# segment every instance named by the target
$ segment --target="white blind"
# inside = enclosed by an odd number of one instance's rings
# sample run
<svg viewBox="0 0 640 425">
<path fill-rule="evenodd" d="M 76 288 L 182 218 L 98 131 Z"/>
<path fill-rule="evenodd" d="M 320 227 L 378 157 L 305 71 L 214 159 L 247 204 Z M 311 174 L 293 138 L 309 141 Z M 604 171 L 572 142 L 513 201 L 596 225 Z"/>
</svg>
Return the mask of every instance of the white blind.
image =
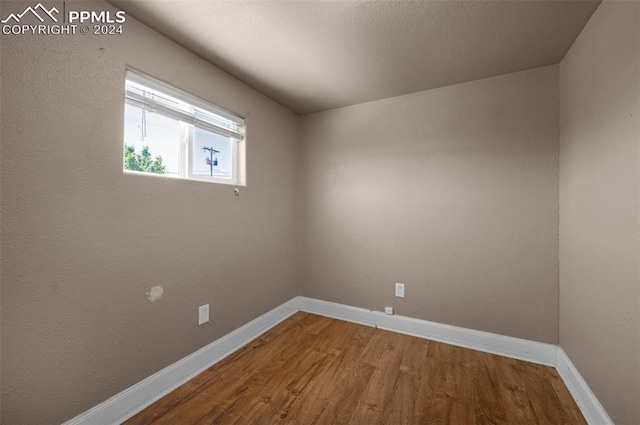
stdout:
<svg viewBox="0 0 640 425">
<path fill-rule="evenodd" d="M 244 119 L 207 103 L 193 96 L 127 69 L 126 80 L 126 103 L 141 108 L 149 112 L 160 114 L 171 118 L 176 119 L 223 136 L 240 140 L 244 139 L 245 125 Z"/>
</svg>

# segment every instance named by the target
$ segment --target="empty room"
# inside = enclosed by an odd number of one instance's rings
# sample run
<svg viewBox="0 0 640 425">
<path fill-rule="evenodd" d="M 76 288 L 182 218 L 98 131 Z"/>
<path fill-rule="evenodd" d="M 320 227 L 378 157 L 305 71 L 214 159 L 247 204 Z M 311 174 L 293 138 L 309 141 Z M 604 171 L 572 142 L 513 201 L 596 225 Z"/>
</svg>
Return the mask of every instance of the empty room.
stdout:
<svg viewBox="0 0 640 425">
<path fill-rule="evenodd" d="M 640 425 L 640 0 L 486 0 L 406 1 L 2 0 L 0 7 L 0 417 L 1 425 L 211 424 Z"/>
</svg>

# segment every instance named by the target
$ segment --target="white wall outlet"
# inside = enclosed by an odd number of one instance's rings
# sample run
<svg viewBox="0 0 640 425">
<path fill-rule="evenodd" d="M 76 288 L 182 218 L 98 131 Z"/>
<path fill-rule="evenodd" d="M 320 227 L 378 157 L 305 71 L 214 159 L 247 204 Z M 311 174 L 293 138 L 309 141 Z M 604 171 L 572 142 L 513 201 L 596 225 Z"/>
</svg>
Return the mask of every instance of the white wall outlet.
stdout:
<svg viewBox="0 0 640 425">
<path fill-rule="evenodd" d="M 397 297 L 404 298 L 405 296 L 405 284 L 403 283 L 395 283 L 395 296 Z"/>
<path fill-rule="evenodd" d="M 209 304 L 206 304 L 199 307 L 198 325 L 201 325 L 209 322 Z"/>
<path fill-rule="evenodd" d="M 385 306 L 384 310 L 385 314 L 389 315 L 393 315 L 394 313 L 393 307 L 387 306 Z"/>
</svg>

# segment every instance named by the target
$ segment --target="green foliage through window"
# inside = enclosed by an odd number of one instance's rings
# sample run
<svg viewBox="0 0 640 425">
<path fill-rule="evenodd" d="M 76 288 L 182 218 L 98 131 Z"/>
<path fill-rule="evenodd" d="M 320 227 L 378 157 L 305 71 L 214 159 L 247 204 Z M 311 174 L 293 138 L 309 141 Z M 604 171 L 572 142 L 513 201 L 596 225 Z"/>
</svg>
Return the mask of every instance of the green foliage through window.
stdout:
<svg viewBox="0 0 640 425">
<path fill-rule="evenodd" d="M 128 170 L 159 174 L 165 174 L 165 167 L 161 156 L 157 156 L 152 159 L 152 155 L 149 151 L 149 146 L 143 146 L 140 153 L 136 153 L 134 147 L 125 144 L 124 157 L 124 168 Z"/>
</svg>

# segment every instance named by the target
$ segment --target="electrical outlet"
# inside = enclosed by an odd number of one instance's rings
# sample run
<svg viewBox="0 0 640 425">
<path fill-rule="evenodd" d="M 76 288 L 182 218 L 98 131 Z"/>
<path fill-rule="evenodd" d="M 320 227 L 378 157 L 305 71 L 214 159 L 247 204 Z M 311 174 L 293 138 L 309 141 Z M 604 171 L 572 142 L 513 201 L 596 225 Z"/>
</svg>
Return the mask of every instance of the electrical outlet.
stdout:
<svg viewBox="0 0 640 425">
<path fill-rule="evenodd" d="M 198 325 L 201 325 L 209 322 L 209 304 L 206 304 L 199 307 Z"/>
<path fill-rule="evenodd" d="M 387 306 L 384 309 L 385 314 L 389 315 L 393 315 L 394 313 L 393 307 Z"/>
<path fill-rule="evenodd" d="M 405 298 L 405 284 L 403 283 L 395 283 L 395 297 Z"/>
</svg>

